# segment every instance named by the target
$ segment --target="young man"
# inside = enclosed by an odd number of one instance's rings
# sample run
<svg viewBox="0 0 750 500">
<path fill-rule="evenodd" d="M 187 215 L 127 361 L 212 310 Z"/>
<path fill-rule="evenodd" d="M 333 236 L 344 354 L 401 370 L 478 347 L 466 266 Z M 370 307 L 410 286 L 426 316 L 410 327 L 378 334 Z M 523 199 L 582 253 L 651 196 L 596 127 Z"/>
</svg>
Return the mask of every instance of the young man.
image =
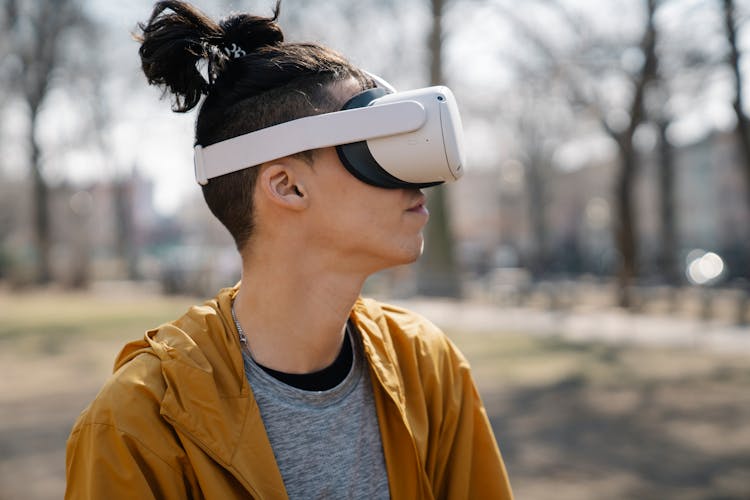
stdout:
<svg viewBox="0 0 750 500">
<path fill-rule="evenodd" d="M 422 89 L 408 98 L 378 87 L 378 82 L 329 49 L 314 44 L 287 44 L 274 18 L 236 15 L 217 23 L 183 1 L 159 1 L 140 38 L 143 68 L 150 82 L 165 86 L 175 97 L 175 110 L 190 110 L 205 94 L 196 125 L 196 172 L 209 207 L 233 235 L 242 258 L 242 282 L 124 348 L 117 359 L 115 373 L 75 425 L 68 444 L 66 498 L 512 498 L 501 456 L 465 360 L 441 331 L 417 314 L 359 297 L 365 279 L 378 270 L 415 261 L 423 249 L 422 229 L 429 218 L 420 188 L 439 182 L 429 161 L 417 179 L 409 178 L 424 155 L 409 156 L 395 137 L 416 130 L 429 153 L 439 141 L 441 162 L 452 153 L 451 127 L 460 127 L 443 105 L 452 98 L 445 88 Z M 207 61 L 207 80 L 195 65 Z M 373 137 L 348 146 L 355 135 Z"/>
</svg>

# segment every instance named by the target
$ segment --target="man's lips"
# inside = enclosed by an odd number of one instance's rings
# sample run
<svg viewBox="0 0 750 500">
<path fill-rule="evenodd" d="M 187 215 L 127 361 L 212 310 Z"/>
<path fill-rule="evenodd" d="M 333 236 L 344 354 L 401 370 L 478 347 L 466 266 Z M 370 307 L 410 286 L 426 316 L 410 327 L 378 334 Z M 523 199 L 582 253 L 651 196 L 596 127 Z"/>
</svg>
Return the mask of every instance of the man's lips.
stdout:
<svg viewBox="0 0 750 500">
<path fill-rule="evenodd" d="M 427 214 L 428 212 L 426 206 L 425 207 L 426 200 L 425 196 L 422 194 L 419 195 L 412 204 L 407 210 L 408 212 L 421 213 Z"/>
</svg>

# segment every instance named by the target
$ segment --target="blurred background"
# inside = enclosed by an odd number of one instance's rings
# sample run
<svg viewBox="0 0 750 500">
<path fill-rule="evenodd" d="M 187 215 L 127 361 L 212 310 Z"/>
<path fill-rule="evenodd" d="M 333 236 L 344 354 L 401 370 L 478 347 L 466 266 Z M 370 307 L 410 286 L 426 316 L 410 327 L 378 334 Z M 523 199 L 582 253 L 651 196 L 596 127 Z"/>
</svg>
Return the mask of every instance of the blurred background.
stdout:
<svg viewBox="0 0 750 500">
<path fill-rule="evenodd" d="M 402 89 L 445 83 L 456 93 L 464 122 L 469 168 L 461 182 L 430 190 L 426 253 L 417 264 L 380 273 L 367 282 L 366 293 L 422 311 L 446 330 L 470 358 L 518 498 L 750 498 L 750 128 L 750 84 L 750 3 L 746 0 L 524 0 L 331 0 L 315 2 L 284 0 L 279 21 L 289 41 L 321 41 Z M 0 498 L 60 498 L 64 483 L 64 443 L 75 418 L 100 387 L 121 344 L 239 279 L 239 259 L 229 236 L 205 208 L 191 169 L 194 113 L 176 114 L 141 74 L 133 34 L 150 13 L 152 1 L 98 2 L 91 0 L 0 0 L 0 367 Z M 194 3 L 215 17 L 236 10 L 271 15 L 272 0 L 198 0 Z"/>
</svg>

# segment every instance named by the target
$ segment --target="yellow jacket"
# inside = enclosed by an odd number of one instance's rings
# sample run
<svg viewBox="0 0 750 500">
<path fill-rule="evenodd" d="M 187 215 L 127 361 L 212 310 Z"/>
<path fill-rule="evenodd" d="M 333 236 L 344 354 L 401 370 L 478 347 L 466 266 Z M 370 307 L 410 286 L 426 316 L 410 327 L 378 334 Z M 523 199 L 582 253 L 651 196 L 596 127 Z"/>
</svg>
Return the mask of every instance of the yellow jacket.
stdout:
<svg viewBox="0 0 750 500">
<path fill-rule="evenodd" d="M 258 409 L 245 375 L 238 336 L 230 312 L 235 289 L 223 289 L 215 299 L 190 309 L 181 319 L 146 333 L 144 339 L 126 345 L 115 362 L 115 371 L 91 405 L 78 418 L 68 442 L 66 464 L 67 484 L 66 499 L 137 499 L 238 498 L 279 499 L 288 498 Z M 504 465 L 465 359 L 435 326 L 413 313 L 362 298 L 354 306 L 350 316 L 361 333 L 369 364 L 392 499 L 507 499 L 512 497 Z"/>
</svg>

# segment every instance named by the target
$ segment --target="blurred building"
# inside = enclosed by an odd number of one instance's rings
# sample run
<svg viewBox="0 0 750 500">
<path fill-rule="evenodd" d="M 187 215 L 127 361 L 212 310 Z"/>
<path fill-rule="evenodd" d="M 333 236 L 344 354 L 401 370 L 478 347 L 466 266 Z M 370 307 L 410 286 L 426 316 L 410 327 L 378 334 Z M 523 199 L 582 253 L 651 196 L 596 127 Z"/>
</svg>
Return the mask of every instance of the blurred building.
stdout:
<svg viewBox="0 0 750 500">
<path fill-rule="evenodd" d="M 153 202 L 153 182 L 133 169 L 131 175 L 112 181 L 98 182 L 86 185 L 61 184 L 52 188 L 51 205 L 53 252 L 53 270 L 56 280 L 66 283 L 81 284 L 91 280 L 135 279 L 139 277 L 139 257 L 146 254 L 158 241 L 158 234 L 170 223 L 156 213 Z"/>
<path fill-rule="evenodd" d="M 726 280 L 748 275 L 750 250 L 750 216 L 735 138 L 733 134 L 716 132 L 698 142 L 675 149 L 675 211 L 680 265 L 690 250 L 698 248 L 719 253 L 727 264 Z M 551 169 L 545 181 L 546 196 L 535 209 L 545 211 L 547 270 L 550 274 L 612 274 L 617 260 L 612 235 L 614 178 L 617 158 L 589 164 L 573 170 Z M 461 242 L 462 259 L 468 267 L 507 266 L 523 264 L 528 255 L 536 251 L 531 233 L 528 201 L 522 172 L 508 172 L 504 164 L 496 169 L 470 170 L 462 181 L 452 186 L 453 224 Z M 654 151 L 643 153 L 634 194 L 634 206 L 639 242 L 639 265 L 644 274 L 657 273 L 660 238 L 658 167 Z M 507 256 L 509 252 L 516 254 L 514 259 Z M 509 161 L 511 170 L 518 166 Z"/>
<path fill-rule="evenodd" d="M 0 177 L 0 279 L 19 281 L 30 281 L 33 277 L 33 263 L 32 234 L 31 225 L 32 219 L 30 198 L 31 192 L 28 183 L 16 178 L 6 177 Z"/>
<path fill-rule="evenodd" d="M 157 213 L 153 203 L 153 182 L 134 170 L 131 175 L 115 181 L 102 181 L 84 185 L 77 185 L 66 182 L 50 186 L 49 199 L 51 237 L 52 242 L 51 257 L 53 280 L 68 286 L 83 286 L 93 280 L 113 280 L 143 278 L 158 279 L 158 276 L 148 276 L 148 259 L 158 252 L 160 246 L 173 244 L 180 239 L 180 231 L 173 222 Z M 29 182 L 6 180 L 0 189 L 0 205 L 3 209 L 0 218 L 0 276 L 19 286 L 30 283 L 34 280 L 33 209 Z"/>
<path fill-rule="evenodd" d="M 681 176 L 678 180 L 678 212 L 682 218 L 680 222 L 680 233 L 683 247 L 687 249 L 697 248 L 714 251 L 721 255 L 727 266 L 727 277 L 750 280 L 750 214 L 746 205 L 750 199 L 746 191 L 747 182 L 740 170 L 741 160 L 734 134 L 716 133 L 702 141 L 680 151 Z"/>
</svg>

